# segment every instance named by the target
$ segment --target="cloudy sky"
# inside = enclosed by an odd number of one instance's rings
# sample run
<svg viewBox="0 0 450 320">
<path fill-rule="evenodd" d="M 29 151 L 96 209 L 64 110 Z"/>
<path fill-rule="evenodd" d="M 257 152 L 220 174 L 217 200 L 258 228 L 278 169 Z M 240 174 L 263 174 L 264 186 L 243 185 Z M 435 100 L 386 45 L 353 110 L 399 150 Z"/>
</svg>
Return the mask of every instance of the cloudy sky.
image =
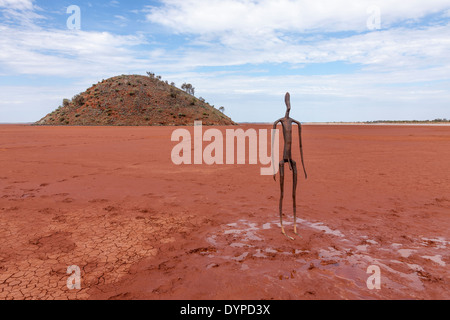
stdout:
<svg viewBox="0 0 450 320">
<path fill-rule="evenodd" d="M 285 115 L 284 92 L 291 92 L 292 117 L 304 122 L 331 121 L 359 121 L 385 119 L 423 119 L 450 118 L 450 0 L 163 0 L 155 1 L 133 0 L 94 1 L 58 0 L 0 0 L 0 122 L 34 122 L 59 106 L 64 98 L 70 98 L 103 79 L 122 74 L 142 74 L 151 71 L 180 86 L 184 82 L 192 83 L 196 89 L 196 94 L 217 107 L 224 106 L 226 115 L 239 122 L 271 122 Z"/>
</svg>

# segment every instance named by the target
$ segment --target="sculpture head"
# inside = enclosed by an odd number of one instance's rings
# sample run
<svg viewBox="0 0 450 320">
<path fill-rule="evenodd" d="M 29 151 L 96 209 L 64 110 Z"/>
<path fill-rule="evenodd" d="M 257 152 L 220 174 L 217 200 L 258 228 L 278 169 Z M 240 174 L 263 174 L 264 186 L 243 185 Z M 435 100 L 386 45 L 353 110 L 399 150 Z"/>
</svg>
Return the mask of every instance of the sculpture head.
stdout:
<svg viewBox="0 0 450 320">
<path fill-rule="evenodd" d="M 288 91 L 285 96 L 286 110 L 286 117 L 288 117 L 290 112 L 291 107 L 290 100 L 290 95 Z"/>
</svg>

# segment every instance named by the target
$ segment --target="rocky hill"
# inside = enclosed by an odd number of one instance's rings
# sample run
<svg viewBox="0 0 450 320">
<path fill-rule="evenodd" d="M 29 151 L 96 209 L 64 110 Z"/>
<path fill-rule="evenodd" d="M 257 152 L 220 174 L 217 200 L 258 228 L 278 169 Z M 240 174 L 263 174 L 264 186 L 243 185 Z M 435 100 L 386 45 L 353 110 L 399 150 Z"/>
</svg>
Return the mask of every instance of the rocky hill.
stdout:
<svg viewBox="0 0 450 320">
<path fill-rule="evenodd" d="M 35 123 L 37 125 L 121 126 L 149 126 L 172 125 L 193 125 L 195 120 L 201 120 L 204 125 L 231 125 L 235 124 L 230 118 L 200 98 L 196 98 L 191 94 L 193 90 L 192 86 L 188 86 L 186 92 L 149 73 L 149 76 L 133 75 L 123 75 L 104 80 L 72 98 L 72 100 L 64 99 L 62 106 Z"/>
</svg>

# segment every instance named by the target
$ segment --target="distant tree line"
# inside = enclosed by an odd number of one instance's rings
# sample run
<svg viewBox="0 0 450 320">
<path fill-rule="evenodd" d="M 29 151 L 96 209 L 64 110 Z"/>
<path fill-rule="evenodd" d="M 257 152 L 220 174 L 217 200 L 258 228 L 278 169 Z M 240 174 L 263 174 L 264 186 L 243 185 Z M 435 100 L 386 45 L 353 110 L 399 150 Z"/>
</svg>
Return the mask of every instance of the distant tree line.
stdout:
<svg viewBox="0 0 450 320">
<path fill-rule="evenodd" d="M 365 123 L 435 123 L 450 122 L 450 119 L 442 118 L 436 118 L 438 119 L 430 120 L 384 120 L 368 121 Z"/>
</svg>

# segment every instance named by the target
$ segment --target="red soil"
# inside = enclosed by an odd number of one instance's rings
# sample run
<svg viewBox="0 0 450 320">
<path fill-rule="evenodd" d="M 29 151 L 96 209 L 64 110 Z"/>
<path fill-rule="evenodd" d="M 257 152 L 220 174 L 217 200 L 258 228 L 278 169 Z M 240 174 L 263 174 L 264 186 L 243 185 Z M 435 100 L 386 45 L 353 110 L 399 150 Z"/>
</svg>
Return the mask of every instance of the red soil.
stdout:
<svg viewBox="0 0 450 320">
<path fill-rule="evenodd" d="M 449 299 L 450 184 L 450 126 L 304 126 L 304 148 L 308 180 L 299 175 L 298 201 L 299 233 L 303 236 L 292 241 L 282 235 L 278 223 L 279 185 L 269 176 L 259 176 L 260 165 L 173 165 L 169 156 L 174 143 L 169 140 L 174 127 L 43 127 L 2 125 L 0 133 L 0 299 L 353 299 Z M 285 219 L 287 232 L 292 235 L 291 179 L 287 166 Z M 81 290 L 68 290 L 66 268 L 72 265 L 81 267 Z M 366 284 L 369 265 L 378 265 L 381 271 L 381 289 L 369 290 Z M 300 159 L 296 149 L 294 158 Z"/>
</svg>

